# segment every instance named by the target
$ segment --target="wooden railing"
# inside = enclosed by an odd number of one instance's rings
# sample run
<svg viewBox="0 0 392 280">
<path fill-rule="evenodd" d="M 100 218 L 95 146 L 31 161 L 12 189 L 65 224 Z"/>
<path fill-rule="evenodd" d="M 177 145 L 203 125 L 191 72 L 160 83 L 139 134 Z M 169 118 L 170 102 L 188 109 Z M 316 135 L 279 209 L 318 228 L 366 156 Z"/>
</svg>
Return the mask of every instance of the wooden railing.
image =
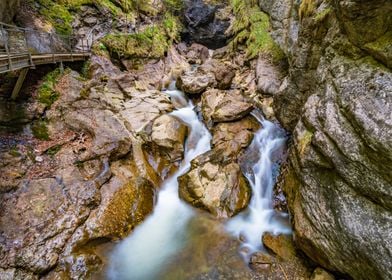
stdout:
<svg viewBox="0 0 392 280">
<path fill-rule="evenodd" d="M 67 36 L 49 32 L 44 32 L 35 29 L 18 27 L 0 22 L 0 74 L 25 68 L 33 68 L 37 65 L 42 64 L 82 60 L 89 56 L 93 39 L 88 40 L 80 36 L 71 35 Z"/>
</svg>

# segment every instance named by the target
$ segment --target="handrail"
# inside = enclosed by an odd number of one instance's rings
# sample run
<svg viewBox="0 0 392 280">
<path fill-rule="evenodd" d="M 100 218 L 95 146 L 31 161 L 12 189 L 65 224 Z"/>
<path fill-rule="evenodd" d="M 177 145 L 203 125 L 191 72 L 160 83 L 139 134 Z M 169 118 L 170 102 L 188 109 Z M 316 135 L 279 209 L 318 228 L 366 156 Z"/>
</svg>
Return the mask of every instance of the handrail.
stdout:
<svg viewBox="0 0 392 280">
<path fill-rule="evenodd" d="M 90 45 L 88 38 L 72 34 L 70 35 L 66 35 L 42 31 L 37 29 L 20 27 L 0 22 L 0 55 L 2 60 L 8 60 L 8 71 L 13 71 L 13 59 L 16 59 L 21 56 L 28 56 L 28 61 L 29 67 L 34 67 L 33 56 L 40 55 L 51 55 L 54 64 L 57 60 L 56 55 L 63 54 L 70 55 L 72 61 L 75 54 L 86 54 L 90 53 L 93 41 Z"/>
</svg>

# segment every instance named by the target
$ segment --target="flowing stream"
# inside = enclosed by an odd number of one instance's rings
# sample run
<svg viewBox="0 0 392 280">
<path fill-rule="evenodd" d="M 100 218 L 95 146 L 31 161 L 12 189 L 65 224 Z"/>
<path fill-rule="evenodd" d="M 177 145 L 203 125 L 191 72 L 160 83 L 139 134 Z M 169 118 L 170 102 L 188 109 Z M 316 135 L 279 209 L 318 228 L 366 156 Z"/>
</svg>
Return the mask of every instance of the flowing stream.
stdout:
<svg viewBox="0 0 392 280">
<path fill-rule="evenodd" d="M 191 160 L 200 155 L 210 150 L 211 135 L 205 126 L 198 118 L 191 101 L 187 101 L 182 92 L 172 88 L 167 91 L 177 108 L 171 114 L 184 122 L 189 128 L 190 132 L 186 141 L 184 159 L 177 172 L 164 181 L 162 188 L 158 195 L 158 199 L 153 213 L 113 250 L 111 257 L 107 277 L 112 280 L 140 280 L 159 279 L 158 275 L 170 262 L 171 258 L 185 246 L 187 225 L 196 212 L 193 208 L 181 201 L 178 195 L 178 185 L 177 178 L 189 170 Z M 287 218 L 277 214 L 272 205 L 273 189 L 274 181 L 278 171 L 277 158 L 282 151 L 286 140 L 284 131 L 274 124 L 262 118 L 257 112 L 253 115 L 262 123 L 262 129 L 256 133 L 253 141 L 244 156 L 249 156 L 244 166 L 246 175 L 251 185 L 253 193 L 250 205 L 247 211 L 230 220 L 226 225 L 226 229 L 237 238 L 241 237 L 244 241 L 243 246 L 246 250 L 245 256 L 262 248 L 260 237 L 267 231 L 274 233 L 289 233 L 290 229 L 283 221 Z"/>
<path fill-rule="evenodd" d="M 288 223 L 288 215 L 286 214 L 277 212 L 273 207 L 273 190 L 276 178 L 279 171 L 279 158 L 282 158 L 285 148 L 286 140 L 286 134 L 284 130 L 277 125 L 265 119 L 258 111 L 254 111 L 253 116 L 261 123 L 262 127 L 255 135 L 251 144 L 248 148 L 245 154 L 246 161 L 243 164 L 244 174 L 250 183 L 252 191 L 252 197 L 248 209 L 244 212 L 238 215 L 229 221 L 226 226 L 227 230 L 242 240 L 243 255 L 247 258 L 254 252 L 262 250 L 261 236 L 266 232 L 274 234 L 287 234 L 291 233 L 291 229 Z"/>
<path fill-rule="evenodd" d="M 176 252 L 181 249 L 185 242 L 184 237 L 186 226 L 194 212 L 192 208 L 184 203 L 178 196 L 178 185 L 177 178 L 185 173 L 189 170 L 191 160 L 200 155 L 210 150 L 211 135 L 205 126 L 198 118 L 191 101 L 187 101 L 182 92 L 174 89 L 166 91 L 171 97 L 175 104 L 186 104 L 186 106 L 179 108 L 170 114 L 180 119 L 189 127 L 190 131 L 186 142 L 183 162 L 177 171 L 163 183 L 162 189 L 159 193 L 158 200 L 152 215 L 148 217 L 144 223 L 137 227 L 133 233 L 121 243 L 115 250 L 112 256 L 108 274 L 108 279 L 125 280 L 140 280 L 155 279 L 161 268 L 170 257 Z"/>
</svg>

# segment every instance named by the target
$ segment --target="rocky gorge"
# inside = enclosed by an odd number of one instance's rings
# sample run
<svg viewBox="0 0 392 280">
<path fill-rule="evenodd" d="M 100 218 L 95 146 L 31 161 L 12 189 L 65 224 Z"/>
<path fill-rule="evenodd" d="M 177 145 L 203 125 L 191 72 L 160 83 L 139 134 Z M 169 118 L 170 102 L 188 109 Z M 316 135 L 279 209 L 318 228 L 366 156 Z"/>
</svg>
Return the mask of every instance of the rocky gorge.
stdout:
<svg viewBox="0 0 392 280">
<path fill-rule="evenodd" d="M 158 201 L 166 183 L 178 172 L 178 197 L 187 204 L 180 212 L 187 216 L 187 209 L 197 208 L 197 215 L 188 221 L 186 235 L 189 240 L 154 279 L 392 279 L 392 217 L 391 213 L 392 107 L 392 4 L 387 0 L 378 0 L 368 3 L 358 0 L 332 1 L 328 0 L 216 1 L 211 0 L 183 1 L 97 1 L 7 1 L 0 5 L 1 20 L 58 33 L 75 32 L 92 40 L 92 56 L 82 67 L 72 65 L 62 72 L 54 67 L 38 69 L 43 74 L 30 73 L 21 97 L 15 102 L 8 99 L 7 86 L 13 79 L 11 74 L 0 79 L 0 279 L 125 279 L 105 273 L 111 265 L 110 253 L 143 227 L 160 210 Z M 257 152 L 251 149 L 258 132 L 268 126 L 259 120 L 258 113 L 270 123 L 284 128 L 289 142 L 271 154 L 273 186 L 270 211 L 288 213 L 292 234 L 271 230 L 255 237 L 264 248 L 242 259 L 237 251 L 247 234 L 231 237 L 222 224 L 247 212 L 254 195 L 248 162 L 256 162 Z M 189 161 L 189 168 L 181 172 L 187 153 L 200 143 L 191 137 L 196 130 L 175 112 L 188 106 L 210 135 L 209 146 Z M 153 251 L 146 264 L 153 265 Z M 184 93 L 186 98 L 176 92 L 167 94 L 176 89 Z M 164 229 L 157 228 L 158 234 L 165 235 Z"/>
</svg>

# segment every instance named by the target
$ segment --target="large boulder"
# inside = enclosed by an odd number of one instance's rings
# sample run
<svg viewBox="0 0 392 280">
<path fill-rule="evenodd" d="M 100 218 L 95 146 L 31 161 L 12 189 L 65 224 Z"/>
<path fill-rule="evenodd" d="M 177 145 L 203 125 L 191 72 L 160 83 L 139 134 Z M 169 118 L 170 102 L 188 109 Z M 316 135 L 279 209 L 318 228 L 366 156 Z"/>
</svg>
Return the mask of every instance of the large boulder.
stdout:
<svg viewBox="0 0 392 280">
<path fill-rule="evenodd" d="M 249 202 L 251 194 L 250 188 L 247 180 L 242 173 L 239 165 L 234 162 L 224 160 L 221 154 L 212 151 L 198 157 L 192 161 L 190 171 L 178 178 L 179 184 L 179 194 L 182 199 L 194 206 L 205 210 L 209 212 L 213 215 L 219 218 L 228 218 L 238 213 L 242 210 L 246 208 Z"/>
<path fill-rule="evenodd" d="M 228 36 L 226 32 L 230 25 L 230 14 L 228 5 L 220 4 L 216 5 L 204 0 L 198 0 L 196 1 L 186 1 L 186 7 L 184 17 L 187 31 L 186 33 L 188 38 L 184 38 L 189 41 L 199 43 L 208 47 L 208 48 L 215 49 L 225 46 L 228 40 Z"/>
<path fill-rule="evenodd" d="M 172 161 L 176 161 L 181 159 L 183 155 L 184 151 L 184 144 L 186 136 L 187 131 L 187 127 L 180 121 L 173 117 L 169 115 L 162 115 L 155 120 L 152 127 L 151 140 L 159 147 L 159 151 L 164 154 Z"/>
<path fill-rule="evenodd" d="M 389 165 L 392 159 L 392 124 L 391 120 L 392 88 L 392 75 L 388 58 L 391 54 L 389 30 L 392 26 L 391 1 L 378 0 L 369 5 L 360 0 L 334 1 L 303 1 L 299 3 L 286 0 L 266 1 L 260 0 L 260 6 L 271 15 L 274 36 L 288 57 L 291 68 L 274 98 L 275 114 L 285 127 L 293 131 L 293 141 L 289 158 L 289 163 L 283 176 L 284 180 L 283 188 L 287 195 L 289 210 L 292 216 L 296 244 L 314 261 L 331 271 L 337 271 L 354 279 L 390 279 L 392 268 L 391 256 L 392 248 L 391 234 L 392 214 L 392 179 Z"/>
<path fill-rule="evenodd" d="M 203 67 L 196 67 L 198 68 L 188 70 L 178 77 L 176 84 L 177 87 L 183 91 L 188 94 L 199 94 L 204 92 L 207 88 L 212 86 L 216 83 L 214 74 L 210 71 L 206 71 Z"/>
<path fill-rule="evenodd" d="M 214 150 L 220 150 L 224 156 L 236 158 L 239 153 L 244 149 L 249 146 L 253 138 L 254 133 L 260 128 L 260 124 L 251 116 L 248 116 L 238 121 L 218 123 L 217 125 L 213 127 L 213 137 L 212 142 Z"/>
<path fill-rule="evenodd" d="M 253 109 L 253 105 L 244 98 L 239 90 L 234 90 L 226 91 L 215 89 L 210 89 L 202 94 L 202 112 L 204 119 L 208 123 L 224 122 L 238 120 L 249 114 L 252 109 Z"/>
</svg>

